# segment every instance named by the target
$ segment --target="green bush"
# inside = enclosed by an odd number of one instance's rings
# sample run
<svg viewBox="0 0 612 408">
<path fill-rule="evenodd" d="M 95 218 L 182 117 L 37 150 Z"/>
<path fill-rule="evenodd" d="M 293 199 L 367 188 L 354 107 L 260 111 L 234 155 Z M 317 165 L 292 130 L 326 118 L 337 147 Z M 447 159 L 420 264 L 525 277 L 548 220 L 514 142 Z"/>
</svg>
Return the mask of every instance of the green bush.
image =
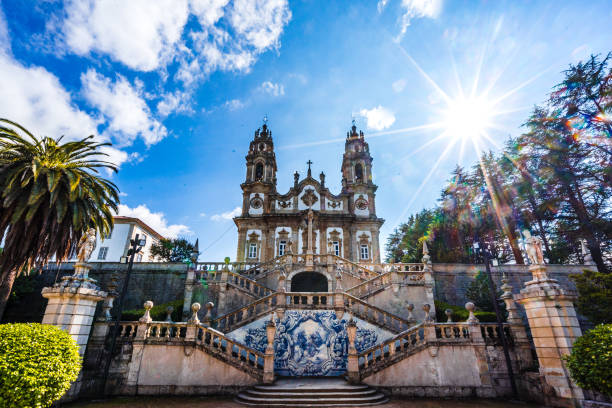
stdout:
<svg viewBox="0 0 612 408">
<path fill-rule="evenodd" d="M 451 305 L 445 302 L 436 300 L 435 302 L 436 314 L 436 320 L 439 322 L 447 322 L 447 317 L 445 313 L 446 309 L 452 310 L 451 319 L 452 317 L 453 322 L 465 322 L 469 316 L 469 312 L 462 306 Z M 496 316 L 494 312 L 490 312 L 486 311 L 476 310 L 475 315 L 479 320 L 481 322 L 496 322 Z"/>
<path fill-rule="evenodd" d="M 579 294 L 576 304 L 578 311 L 589 319 L 595 325 L 603 323 L 608 324 L 612 323 L 612 274 L 602 273 L 588 270 L 584 270 L 582 274 L 576 274 L 571 276 L 575 283 Z"/>
<path fill-rule="evenodd" d="M 182 320 L 183 302 L 182 299 L 158 305 L 155 305 L 150 311 L 150 315 L 154 321 L 165 321 L 167 316 L 167 307 L 171 305 L 174 309 L 172 316 L 173 321 L 177 322 Z M 145 308 L 140 309 L 135 309 L 123 311 L 122 314 L 121 320 L 126 321 L 135 321 L 141 318 L 145 312 Z"/>
<path fill-rule="evenodd" d="M 575 341 L 571 354 L 566 357 L 567 364 L 572 377 L 580 387 L 591 390 L 610 396 L 612 396 L 612 324 L 600 325 L 586 333 Z"/>
<path fill-rule="evenodd" d="M 77 379 L 81 366 L 81 360 L 78 346 L 69 334 L 54 326 L 32 323 L 0 324 L 0 407 L 47 407 L 60 398 L 70 387 L 71 383 Z"/>
</svg>

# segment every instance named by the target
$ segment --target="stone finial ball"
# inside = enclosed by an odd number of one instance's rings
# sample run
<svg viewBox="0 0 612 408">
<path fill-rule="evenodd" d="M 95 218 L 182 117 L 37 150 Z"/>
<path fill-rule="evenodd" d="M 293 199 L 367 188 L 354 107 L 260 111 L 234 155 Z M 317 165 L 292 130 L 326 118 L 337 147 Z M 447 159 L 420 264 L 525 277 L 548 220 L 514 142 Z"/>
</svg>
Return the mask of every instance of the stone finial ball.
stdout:
<svg viewBox="0 0 612 408">
<path fill-rule="evenodd" d="M 207 302 L 206 304 L 206 308 L 209 309 L 215 308 L 214 307 L 214 303 L 212 302 Z"/>
<path fill-rule="evenodd" d="M 429 313 L 429 312 L 431 308 L 431 306 L 430 305 L 426 303 L 426 304 L 423 305 L 423 310 L 428 313 Z"/>
<path fill-rule="evenodd" d="M 201 307 L 200 303 L 199 303 L 196 302 L 191 305 L 191 309 L 194 313 L 195 312 L 199 311 Z"/>
<path fill-rule="evenodd" d="M 145 310 L 149 310 L 153 308 L 154 304 L 153 302 L 149 300 L 150 301 L 146 301 L 143 306 Z"/>
<path fill-rule="evenodd" d="M 174 311 L 174 307 L 170 306 L 168 306 L 166 310 L 168 313 L 172 313 Z"/>
<path fill-rule="evenodd" d="M 471 302 L 467 302 L 465 305 L 465 309 L 469 311 L 469 312 L 473 312 L 475 309 L 475 304 Z"/>
<path fill-rule="evenodd" d="M 452 310 L 450 309 L 446 309 L 445 312 L 446 316 L 450 317 L 452 314 Z"/>
<path fill-rule="evenodd" d="M 413 305 L 412 303 L 408 305 L 407 308 L 409 311 L 413 311 L 414 309 L 414 303 Z"/>
</svg>

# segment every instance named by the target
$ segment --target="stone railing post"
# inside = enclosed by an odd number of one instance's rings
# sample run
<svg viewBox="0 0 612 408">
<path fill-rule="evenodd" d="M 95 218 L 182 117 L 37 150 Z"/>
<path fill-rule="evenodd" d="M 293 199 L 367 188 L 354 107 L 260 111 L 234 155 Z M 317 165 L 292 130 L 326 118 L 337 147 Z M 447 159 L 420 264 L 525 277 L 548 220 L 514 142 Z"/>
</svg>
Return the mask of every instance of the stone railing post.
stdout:
<svg viewBox="0 0 612 408">
<path fill-rule="evenodd" d="M 410 322 L 415 322 L 416 320 L 414 317 L 413 312 L 414 308 L 414 304 L 411 303 L 406 306 L 408 313 L 406 320 Z"/>
<path fill-rule="evenodd" d="M 267 346 L 266 347 L 264 357 L 264 367 L 263 384 L 272 384 L 274 381 L 274 356 L 275 352 L 274 347 L 274 342 L 276 327 L 275 323 L 272 317 L 266 325 Z"/>
<path fill-rule="evenodd" d="M 188 321 L 187 320 L 188 325 L 186 331 L 186 335 L 185 340 L 190 341 L 196 340 L 197 336 L 197 329 L 200 322 L 198 316 L 198 312 L 202 306 L 196 302 L 191 305 L 192 314 Z"/>
<path fill-rule="evenodd" d="M 135 339 L 139 340 L 143 340 L 148 337 L 149 323 L 151 323 L 153 320 L 150 315 L 150 311 L 154 305 L 151 300 L 145 302 L 143 306 L 145 310 L 144 315 L 139 319 L 137 329 L 136 335 Z"/>
<path fill-rule="evenodd" d="M 544 381 L 555 390 L 555 396 L 550 396 L 551 400 L 558 399 L 555 403 L 579 407 L 584 397 L 583 391 L 571 380 L 564 357 L 570 353 L 574 342 L 581 334 L 573 303 L 577 296 L 575 292 L 565 290 L 559 285 L 557 280 L 550 278 L 547 273 L 547 267 L 543 264 L 531 264 L 529 270 L 532 274 L 533 280 L 526 282 L 524 288 L 512 298 L 524 307 L 530 328 L 539 364 L 540 374 Z"/>
<path fill-rule="evenodd" d="M 80 356 L 84 355 L 89 338 L 97 303 L 107 297 L 108 293 L 103 291 L 96 285 L 96 281 L 88 277 L 88 273 L 91 267 L 88 263 L 78 262 L 75 266 L 74 275 L 64 277 L 57 283 L 51 287 L 43 288 L 41 293 L 48 301 L 42 323 L 57 326 L 69 333 L 79 346 Z"/>
<path fill-rule="evenodd" d="M 484 340 L 482 336 L 479 319 L 474 315 L 475 308 L 475 304 L 471 302 L 467 302 L 465 305 L 465 309 L 470 313 L 466 322 L 469 326 L 470 339 L 474 342 L 483 342 Z"/>
<path fill-rule="evenodd" d="M 435 331 L 435 327 L 434 323 L 435 323 L 430 314 L 431 307 L 428 303 L 423 305 L 424 316 L 423 321 L 424 337 L 425 341 L 435 341 L 437 337 Z"/>
<path fill-rule="evenodd" d="M 355 322 L 352 317 L 346 325 L 347 335 L 349 342 L 348 351 L 347 374 L 348 379 L 349 383 L 356 384 L 360 383 L 360 378 L 358 360 L 358 356 L 356 348 L 355 343 L 357 328 L 356 322 Z"/>
<path fill-rule="evenodd" d="M 338 271 L 336 278 L 336 290 L 334 294 L 333 302 L 333 306 L 336 314 L 337 319 L 341 320 L 344 315 L 344 295 L 342 285 L 341 283 L 342 279 L 342 274 Z"/>
<path fill-rule="evenodd" d="M 212 302 L 207 302 L 205 306 L 206 308 L 206 313 L 203 320 L 202 324 L 206 327 L 210 327 L 212 319 L 212 310 L 214 307 L 214 303 Z M 197 315 L 196 313 L 196 317 L 197 319 Z"/>
</svg>

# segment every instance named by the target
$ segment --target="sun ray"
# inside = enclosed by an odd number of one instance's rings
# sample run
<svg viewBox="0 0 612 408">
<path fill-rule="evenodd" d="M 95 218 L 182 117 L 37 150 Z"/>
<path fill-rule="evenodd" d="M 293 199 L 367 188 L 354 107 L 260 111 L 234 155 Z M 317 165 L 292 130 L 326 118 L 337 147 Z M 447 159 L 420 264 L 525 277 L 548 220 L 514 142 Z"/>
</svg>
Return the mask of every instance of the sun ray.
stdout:
<svg viewBox="0 0 612 408">
<path fill-rule="evenodd" d="M 398 47 L 402 52 L 415 67 L 419 72 L 434 88 L 445 100 L 448 103 L 452 102 L 452 100 L 429 75 L 424 71 L 410 55 L 399 43 Z"/>
</svg>

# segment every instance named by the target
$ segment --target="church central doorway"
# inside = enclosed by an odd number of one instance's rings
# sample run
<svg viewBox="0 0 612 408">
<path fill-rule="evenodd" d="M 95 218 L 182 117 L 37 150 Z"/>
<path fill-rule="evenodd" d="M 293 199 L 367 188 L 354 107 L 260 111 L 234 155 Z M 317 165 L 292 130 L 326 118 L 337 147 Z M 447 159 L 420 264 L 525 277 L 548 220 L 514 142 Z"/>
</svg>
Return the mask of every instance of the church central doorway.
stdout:
<svg viewBox="0 0 612 408">
<path fill-rule="evenodd" d="M 292 278 L 291 283 L 291 292 L 328 292 L 328 282 L 326 276 L 320 273 L 314 272 L 302 272 L 297 274 Z"/>
</svg>

